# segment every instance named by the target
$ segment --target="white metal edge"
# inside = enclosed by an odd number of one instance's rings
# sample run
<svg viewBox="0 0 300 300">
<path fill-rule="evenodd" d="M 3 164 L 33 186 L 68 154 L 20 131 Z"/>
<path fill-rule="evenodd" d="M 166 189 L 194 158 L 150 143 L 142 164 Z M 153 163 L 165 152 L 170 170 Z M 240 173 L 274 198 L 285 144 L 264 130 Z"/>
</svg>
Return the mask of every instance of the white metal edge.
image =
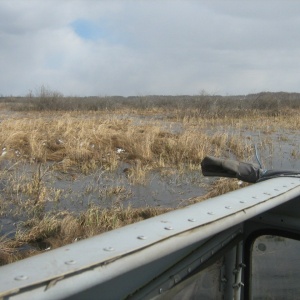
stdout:
<svg viewBox="0 0 300 300">
<path fill-rule="evenodd" d="M 242 222 L 258 214 L 268 210 L 300 195 L 300 178 L 278 178 L 263 182 L 214 198 L 134 224 L 82 241 L 53 250 L 0 268 L 0 296 L 28 286 L 49 281 L 67 274 L 86 269 L 90 267 L 109 263 L 136 251 L 141 250 L 159 243 L 159 247 L 169 248 L 168 245 L 172 245 L 173 250 L 192 243 L 206 238 Z M 184 239 L 184 243 L 176 243 L 176 237 Z M 108 280 L 100 276 L 96 281 Z M 136 264 L 133 264 L 127 268 L 134 268 Z M 186 235 L 190 230 L 193 234 Z M 126 272 L 126 268 L 122 271 Z"/>
</svg>

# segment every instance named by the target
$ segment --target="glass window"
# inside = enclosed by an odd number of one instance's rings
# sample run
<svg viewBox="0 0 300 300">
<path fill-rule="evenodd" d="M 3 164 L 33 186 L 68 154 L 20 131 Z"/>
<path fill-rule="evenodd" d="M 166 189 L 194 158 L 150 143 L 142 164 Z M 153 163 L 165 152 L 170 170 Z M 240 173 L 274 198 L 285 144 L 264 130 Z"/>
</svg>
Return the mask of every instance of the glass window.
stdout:
<svg viewBox="0 0 300 300">
<path fill-rule="evenodd" d="M 270 299 L 274 300 L 278 299 L 300 299 L 300 241 L 278 236 L 264 235 L 256 239 L 253 245 L 251 261 L 251 299 L 256 300 L 264 299 L 265 300 Z"/>
<path fill-rule="evenodd" d="M 193 300 L 204 299 L 208 300 L 210 299 L 214 300 L 223 299 L 223 294 L 220 288 L 220 271 L 223 264 L 223 257 L 209 267 L 186 280 L 177 286 L 165 295 L 163 299 L 182 300 Z"/>
</svg>

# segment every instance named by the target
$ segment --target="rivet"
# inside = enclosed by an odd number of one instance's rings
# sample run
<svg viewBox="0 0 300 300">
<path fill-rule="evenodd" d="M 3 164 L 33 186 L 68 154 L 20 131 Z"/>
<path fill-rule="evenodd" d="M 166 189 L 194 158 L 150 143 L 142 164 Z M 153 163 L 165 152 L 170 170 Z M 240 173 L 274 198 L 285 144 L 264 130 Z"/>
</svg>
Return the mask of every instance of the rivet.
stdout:
<svg viewBox="0 0 300 300">
<path fill-rule="evenodd" d="M 138 239 L 143 240 L 147 239 L 147 237 L 143 235 L 141 235 L 137 237 Z"/>
<path fill-rule="evenodd" d="M 271 194 L 266 192 L 264 193 L 263 194 L 270 196 Z"/>
<path fill-rule="evenodd" d="M 189 267 L 188 266 L 187 272 L 190 273 L 191 273 L 192 269 Z"/>
<path fill-rule="evenodd" d="M 168 230 L 173 230 L 173 227 L 171 226 L 167 226 L 163 229 Z"/>
<path fill-rule="evenodd" d="M 68 260 L 70 261 L 66 261 L 65 264 L 68 265 L 73 265 L 77 262 L 74 260 Z"/>
<path fill-rule="evenodd" d="M 253 199 L 257 199 L 257 196 L 252 196 Z"/>
<path fill-rule="evenodd" d="M 107 247 L 102 250 L 106 251 L 111 252 L 115 250 L 113 247 Z"/>
<path fill-rule="evenodd" d="M 283 187 L 288 187 L 285 185 L 283 185 Z"/>
<path fill-rule="evenodd" d="M 214 215 L 214 212 L 209 212 L 206 214 L 213 215 Z"/>
<path fill-rule="evenodd" d="M 164 293 L 163 292 L 163 288 L 160 288 L 159 291 L 160 294 Z"/>
<path fill-rule="evenodd" d="M 20 275 L 14 278 L 15 280 L 20 281 L 27 280 L 28 278 L 28 276 L 24 275 Z"/>
<path fill-rule="evenodd" d="M 274 189 L 274 191 L 279 191 L 279 189 Z"/>
<path fill-rule="evenodd" d="M 241 199 L 240 203 L 246 203 L 246 201 L 242 200 Z"/>
<path fill-rule="evenodd" d="M 226 209 L 231 209 L 231 206 L 225 206 Z"/>
<path fill-rule="evenodd" d="M 189 218 L 188 221 L 191 222 L 195 222 L 197 220 L 193 218 Z"/>
</svg>

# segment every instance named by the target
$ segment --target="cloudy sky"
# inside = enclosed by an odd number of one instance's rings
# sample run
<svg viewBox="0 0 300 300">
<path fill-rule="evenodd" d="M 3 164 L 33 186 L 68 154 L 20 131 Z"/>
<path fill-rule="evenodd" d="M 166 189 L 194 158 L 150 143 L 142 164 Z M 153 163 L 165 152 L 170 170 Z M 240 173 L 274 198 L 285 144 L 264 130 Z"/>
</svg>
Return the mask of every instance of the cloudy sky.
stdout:
<svg viewBox="0 0 300 300">
<path fill-rule="evenodd" d="M 300 92 L 300 1 L 290 0 L 224 0 L 220 1 L 190 0 L 106 0 L 0 0 L 0 95 L 26 95 L 30 90 L 34 92 L 43 85 L 54 91 L 58 91 L 67 96 L 112 95 L 195 95 L 204 91 L 211 94 L 244 94 L 268 91 Z"/>
</svg>

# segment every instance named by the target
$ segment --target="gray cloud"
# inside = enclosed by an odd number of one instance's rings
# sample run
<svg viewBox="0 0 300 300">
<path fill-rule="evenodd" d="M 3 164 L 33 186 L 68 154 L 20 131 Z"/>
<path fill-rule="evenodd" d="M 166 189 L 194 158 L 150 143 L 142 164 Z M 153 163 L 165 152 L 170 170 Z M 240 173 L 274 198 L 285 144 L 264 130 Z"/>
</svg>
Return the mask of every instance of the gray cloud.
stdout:
<svg viewBox="0 0 300 300">
<path fill-rule="evenodd" d="M 101 1 L 85 0 L 63 1 L 51 0 L 39 1 L 5 0 L 0 2 L 0 84 L 0 95 L 22 95 L 44 84 L 67 95 L 126 95 L 149 94 L 197 94 L 203 89 L 210 93 L 231 94 L 243 94 L 262 91 L 299 91 L 300 87 L 297 73 L 299 68 L 300 46 L 300 34 L 298 29 L 300 24 L 300 1 L 172 1 Z M 74 27 L 85 23 L 86 28 Z M 83 34 L 90 34 L 88 39 Z"/>
</svg>

